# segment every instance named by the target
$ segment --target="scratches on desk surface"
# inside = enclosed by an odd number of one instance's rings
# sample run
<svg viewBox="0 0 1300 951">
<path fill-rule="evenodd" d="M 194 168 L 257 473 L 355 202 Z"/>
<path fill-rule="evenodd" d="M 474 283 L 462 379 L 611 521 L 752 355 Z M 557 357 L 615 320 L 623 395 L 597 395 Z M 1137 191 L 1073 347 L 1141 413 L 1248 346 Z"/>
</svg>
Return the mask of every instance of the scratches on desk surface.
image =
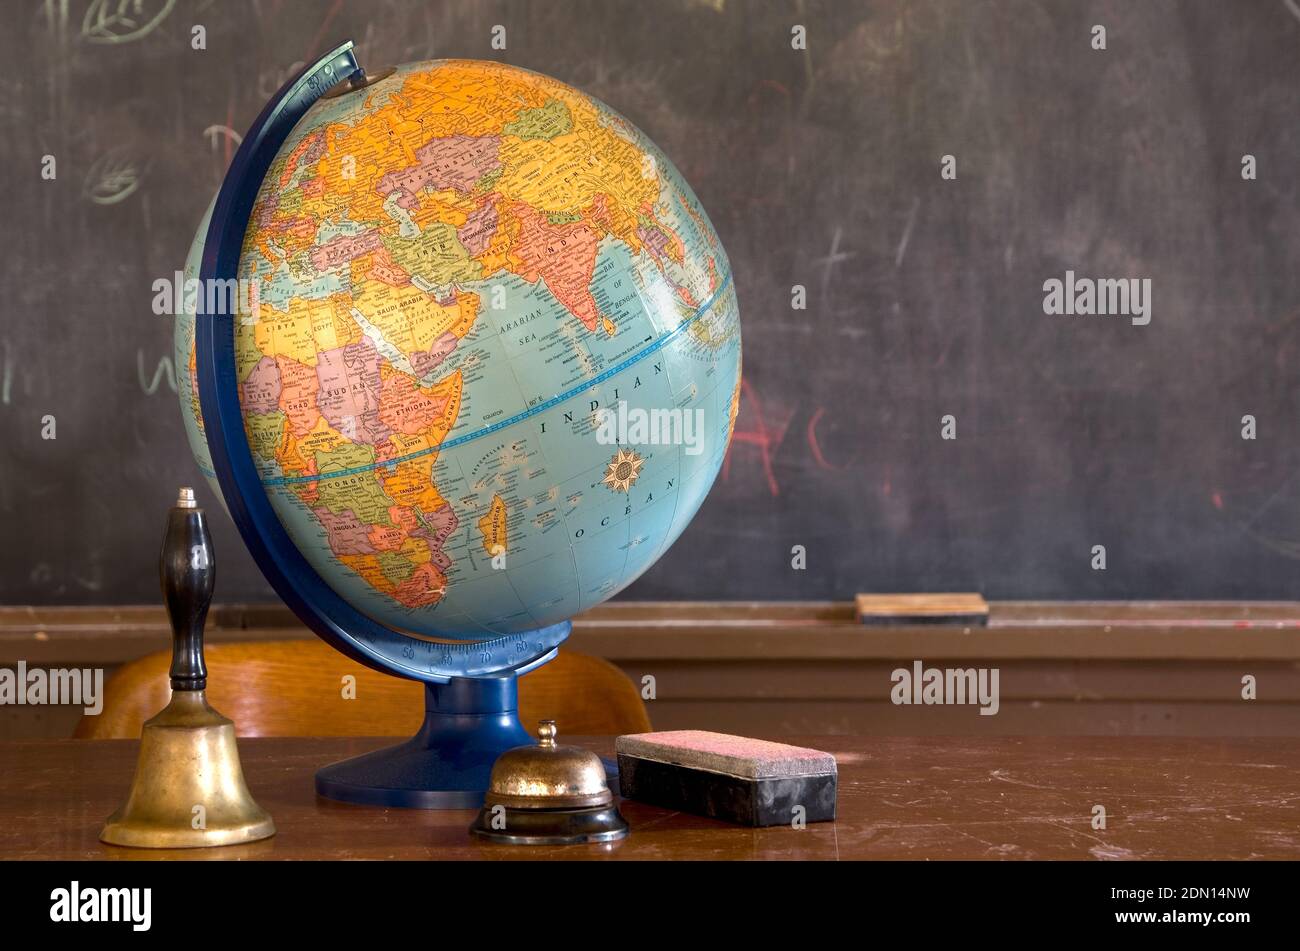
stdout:
<svg viewBox="0 0 1300 951">
<path fill-rule="evenodd" d="M 406 811 L 351 806 L 316 798 L 311 776 L 321 766 L 392 742 L 363 738 L 250 738 L 239 741 L 244 771 L 255 797 L 274 816 L 280 833 L 263 843 L 203 852 L 133 853 L 133 858 L 580 859 L 1085 859 L 1300 858 L 1300 738 L 1224 739 L 1078 737 L 1014 738 L 771 736 L 780 741 L 835 751 L 839 765 L 838 821 L 795 828 L 750 829 L 626 800 L 620 805 L 633 830 L 625 841 L 603 846 L 520 848 L 478 843 L 466 833 L 473 811 Z M 134 741 L 41 741 L 0 742 L 0 858 L 123 858 L 122 852 L 96 841 L 103 820 L 127 794 L 138 746 Z M 608 757 L 612 737 L 572 739 Z M 1106 810 L 1104 827 L 1095 822 L 1098 805 Z"/>
</svg>

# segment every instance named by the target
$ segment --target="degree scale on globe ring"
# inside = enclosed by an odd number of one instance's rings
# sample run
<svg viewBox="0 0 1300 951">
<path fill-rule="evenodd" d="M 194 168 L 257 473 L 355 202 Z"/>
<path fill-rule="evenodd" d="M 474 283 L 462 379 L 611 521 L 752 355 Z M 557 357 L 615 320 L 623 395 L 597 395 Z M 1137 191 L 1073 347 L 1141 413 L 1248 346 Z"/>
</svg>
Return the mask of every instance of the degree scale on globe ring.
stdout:
<svg viewBox="0 0 1300 951">
<path fill-rule="evenodd" d="M 553 658 L 576 614 L 612 596 L 649 568 L 683 531 L 717 477 L 734 424 L 740 381 L 740 323 L 726 255 L 699 202 L 670 161 L 633 125 L 600 102 L 553 79 L 499 63 L 448 59 L 364 73 L 348 41 L 287 82 L 247 133 L 194 242 L 185 271 L 202 288 L 250 286 L 250 315 L 199 294 L 202 307 L 177 321 L 176 366 L 191 368 L 192 387 L 178 387 L 193 454 L 273 588 L 314 632 L 349 657 L 376 669 L 426 683 L 426 726 L 406 744 L 320 770 L 318 791 L 347 801 L 430 807 L 478 805 L 495 752 L 532 741 L 517 720 L 516 677 Z M 617 406 L 624 415 L 699 413 L 702 443 L 603 441 L 589 419 L 594 406 Z M 522 337 L 500 330 L 526 317 L 531 331 Z"/>
<path fill-rule="evenodd" d="M 435 640 L 416 633 L 403 632 L 408 642 L 399 646 L 400 659 L 410 662 L 403 666 L 412 679 L 444 683 L 454 676 L 469 677 L 494 674 L 508 669 L 521 676 L 555 657 L 557 647 L 523 633 L 506 634 L 498 637 L 479 641 Z"/>
<path fill-rule="evenodd" d="M 322 94 L 321 99 L 332 99 L 360 91 L 393 75 L 396 71 L 396 67 L 388 66 L 369 73 L 360 67 L 350 77 L 340 80 Z"/>
</svg>

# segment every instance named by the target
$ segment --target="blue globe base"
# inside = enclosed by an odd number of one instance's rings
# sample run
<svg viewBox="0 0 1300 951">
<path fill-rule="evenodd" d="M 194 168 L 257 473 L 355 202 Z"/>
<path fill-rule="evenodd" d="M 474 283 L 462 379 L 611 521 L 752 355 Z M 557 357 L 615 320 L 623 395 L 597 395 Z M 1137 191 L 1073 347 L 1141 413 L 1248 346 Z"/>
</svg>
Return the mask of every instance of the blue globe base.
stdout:
<svg viewBox="0 0 1300 951">
<path fill-rule="evenodd" d="M 434 809 L 481 808 L 494 760 L 505 750 L 535 742 L 533 737 L 523 728 L 518 717 L 517 675 L 509 671 L 498 676 L 475 678 L 452 677 L 447 684 L 426 684 L 426 715 L 420 731 L 407 742 L 326 766 L 316 773 L 317 794 L 337 801 L 376 806 Z"/>
</svg>

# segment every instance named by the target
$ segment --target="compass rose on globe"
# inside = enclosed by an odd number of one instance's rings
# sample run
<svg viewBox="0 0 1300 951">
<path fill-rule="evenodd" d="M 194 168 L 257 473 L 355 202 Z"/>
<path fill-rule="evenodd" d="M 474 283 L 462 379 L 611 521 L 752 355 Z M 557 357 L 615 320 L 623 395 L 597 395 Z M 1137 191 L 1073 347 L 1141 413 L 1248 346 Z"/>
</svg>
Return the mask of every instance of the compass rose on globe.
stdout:
<svg viewBox="0 0 1300 951">
<path fill-rule="evenodd" d="M 570 619 L 630 585 L 672 545 L 699 509 L 722 464 L 738 408 L 741 353 L 737 300 L 725 252 L 699 201 L 669 159 L 638 129 L 603 103 L 554 79 L 501 63 L 455 60 L 421 62 L 366 75 L 347 42 L 290 79 L 250 128 L 195 238 L 184 273 L 197 305 L 176 323 L 181 405 L 194 455 L 273 588 L 317 635 L 359 663 L 427 684 L 425 727 L 405 744 L 321 769 L 317 791 L 347 801 L 426 807 L 477 806 L 498 753 L 531 741 L 516 716 L 516 677 L 551 659 L 570 631 Z M 612 413 L 621 420 L 613 444 L 601 432 Z"/>
<path fill-rule="evenodd" d="M 608 464 L 602 483 L 617 492 L 630 492 L 632 486 L 638 478 L 641 469 L 644 465 L 644 460 L 636 452 L 620 449 L 616 455 Z"/>
</svg>

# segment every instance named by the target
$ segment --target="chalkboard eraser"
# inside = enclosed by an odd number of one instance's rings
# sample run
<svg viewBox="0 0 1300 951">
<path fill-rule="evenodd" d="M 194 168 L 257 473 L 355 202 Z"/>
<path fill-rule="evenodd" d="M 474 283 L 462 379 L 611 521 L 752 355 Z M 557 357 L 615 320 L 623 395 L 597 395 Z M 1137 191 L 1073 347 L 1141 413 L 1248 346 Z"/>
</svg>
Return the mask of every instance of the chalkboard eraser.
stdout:
<svg viewBox="0 0 1300 951">
<path fill-rule="evenodd" d="M 934 594 L 857 594 L 855 601 L 855 612 L 859 623 L 878 626 L 923 624 L 934 625 L 987 625 L 988 605 L 981 595 L 973 593 L 938 593 Z"/>
<path fill-rule="evenodd" d="M 802 818 L 809 823 L 836 819 L 837 765 L 833 754 L 785 744 L 706 731 L 685 730 L 619 736 L 614 744 L 619 768 L 620 797 L 751 827 L 789 825 L 796 806 L 802 807 Z"/>
</svg>

